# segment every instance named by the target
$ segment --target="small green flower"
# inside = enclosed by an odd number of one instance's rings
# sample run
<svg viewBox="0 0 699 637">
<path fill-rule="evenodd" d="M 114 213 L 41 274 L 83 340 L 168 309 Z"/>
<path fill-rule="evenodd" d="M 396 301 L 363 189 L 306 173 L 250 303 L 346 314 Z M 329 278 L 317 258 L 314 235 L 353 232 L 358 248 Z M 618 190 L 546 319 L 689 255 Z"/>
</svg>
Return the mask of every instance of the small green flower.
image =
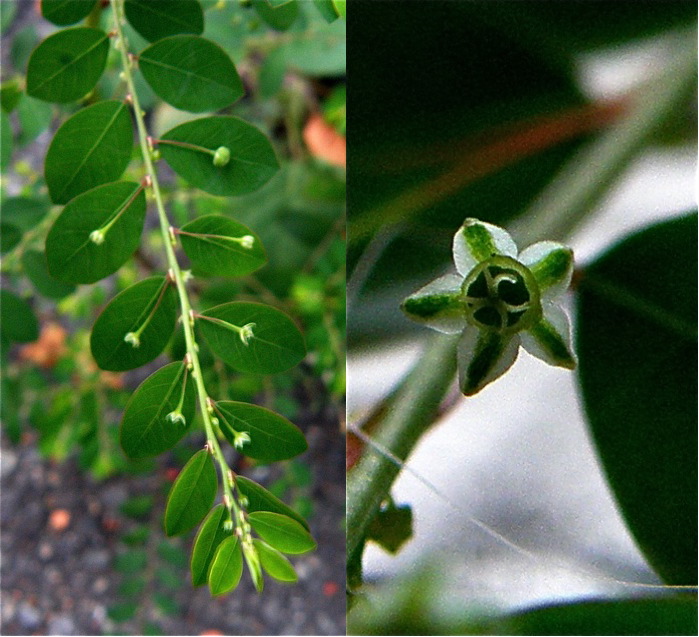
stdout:
<svg viewBox="0 0 699 637">
<path fill-rule="evenodd" d="M 571 344 L 570 325 L 567 317 L 555 300 L 569 288 L 573 270 L 573 254 L 570 248 L 552 241 L 545 241 L 534 244 L 519 254 L 513 239 L 502 228 L 474 219 L 467 219 L 454 237 L 453 254 L 457 273 L 440 277 L 405 299 L 401 307 L 408 317 L 441 332 L 462 335 L 458 345 L 459 379 L 461 390 L 465 395 L 473 395 L 506 372 L 515 363 L 520 344 L 531 354 L 551 365 L 574 369 L 577 362 Z"/>
</svg>

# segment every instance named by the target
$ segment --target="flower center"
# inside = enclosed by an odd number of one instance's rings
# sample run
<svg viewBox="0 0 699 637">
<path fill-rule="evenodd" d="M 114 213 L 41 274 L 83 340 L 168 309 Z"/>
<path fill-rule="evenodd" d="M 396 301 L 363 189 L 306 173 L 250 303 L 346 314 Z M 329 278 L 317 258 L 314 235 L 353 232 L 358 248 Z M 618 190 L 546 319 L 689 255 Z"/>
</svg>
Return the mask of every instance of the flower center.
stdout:
<svg viewBox="0 0 699 637">
<path fill-rule="evenodd" d="M 478 264 L 468 275 L 461 286 L 466 320 L 480 329 L 484 329 L 501 333 L 514 333 L 531 327 L 541 317 L 541 306 L 538 286 L 530 270 L 513 258 L 502 256 L 495 256 Z"/>
</svg>

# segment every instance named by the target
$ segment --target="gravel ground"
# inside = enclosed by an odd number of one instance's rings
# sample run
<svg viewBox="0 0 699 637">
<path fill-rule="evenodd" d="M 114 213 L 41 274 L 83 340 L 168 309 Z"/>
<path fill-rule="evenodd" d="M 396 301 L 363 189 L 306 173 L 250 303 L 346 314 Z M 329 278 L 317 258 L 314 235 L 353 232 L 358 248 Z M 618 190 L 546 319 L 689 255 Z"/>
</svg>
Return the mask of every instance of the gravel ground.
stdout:
<svg viewBox="0 0 699 637">
<path fill-rule="evenodd" d="M 304 427 L 310 449 L 303 457 L 310 465 L 314 479 L 312 490 L 315 514 L 310 521 L 312 532 L 319 545 L 318 551 L 294 559 L 300 579 L 296 585 L 285 585 L 267 580 L 264 593 L 258 596 L 246 574 L 235 592 L 213 600 L 205 587 L 192 590 L 186 563 L 175 571 L 183 585 L 175 592 L 153 583 L 134 620 L 114 622 L 107 611 L 125 599 L 117 592 L 123 577 L 113 569 L 115 557 L 126 550 L 122 537 L 137 524 L 120 512 L 120 505 L 132 495 L 163 493 L 167 486 L 168 471 L 164 464 L 158 471 L 140 476 L 119 476 L 100 483 L 78 469 L 72 460 L 58 465 L 39 456 L 31 433 L 17 447 L 2 438 L 1 551 L 2 635 L 61 635 L 148 634 L 147 622 L 158 623 L 162 634 L 183 635 L 345 635 L 344 536 L 342 525 L 345 503 L 344 474 L 344 441 L 335 422 L 329 420 Z M 159 543 L 164 498 L 160 494 L 147 521 Z M 166 615 L 151 602 L 158 593 L 177 602 L 181 610 L 173 615 Z M 273 478 L 267 468 L 257 468 L 247 474 L 256 479 Z M 179 545 L 189 557 L 193 532 Z"/>
</svg>

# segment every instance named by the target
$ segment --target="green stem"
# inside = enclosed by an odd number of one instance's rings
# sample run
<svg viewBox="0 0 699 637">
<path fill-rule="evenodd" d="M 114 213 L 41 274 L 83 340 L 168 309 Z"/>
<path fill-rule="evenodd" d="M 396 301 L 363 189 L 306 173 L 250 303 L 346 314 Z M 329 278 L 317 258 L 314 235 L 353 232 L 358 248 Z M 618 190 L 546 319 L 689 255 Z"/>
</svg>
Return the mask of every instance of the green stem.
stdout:
<svg viewBox="0 0 699 637">
<path fill-rule="evenodd" d="M 124 0 L 110 0 L 114 15 L 114 21 L 117 40 L 117 47 L 120 52 L 125 80 L 133 103 L 133 107 L 143 161 L 150 179 L 169 268 L 177 289 L 181 310 L 181 316 L 188 357 L 197 392 L 199 406 L 204 424 L 208 448 L 220 467 L 225 503 L 236 526 L 239 526 L 239 508 L 236 500 L 233 496 L 231 473 L 217 439 L 209 410 L 208 397 L 204 383 L 193 326 L 193 313 L 186 288 L 184 276 L 178 264 L 169 233 L 170 224 L 164 206 L 156 171 L 153 165 L 147 141 L 149 136 L 145 125 L 143 112 L 140 105 L 131 70 L 132 66 L 127 53 L 127 45 L 121 26 L 124 17 L 123 4 Z"/>
<path fill-rule="evenodd" d="M 456 343 L 459 337 L 451 337 L 441 334 L 434 336 L 415 366 L 403 382 L 378 429 L 372 437 L 378 448 L 387 449 L 402 462 L 406 459 L 422 435 L 432 423 L 435 414 L 454 377 L 456 369 Z M 357 559 L 357 552 L 361 550 L 368 525 L 376 514 L 382 502 L 388 497 L 390 489 L 400 470 L 400 466 L 376 449 L 367 445 L 359 462 L 347 476 L 347 560 L 349 564 Z"/>
<path fill-rule="evenodd" d="M 678 34 L 676 38 L 676 54 L 667 69 L 640 88 L 635 101 L 623 117 L 578 153 L 521 217 L 510 229 L 518 244 L 526 246 L 544 237 L 561 241 L 571 234 L 602 199 L 615 181 L 647 145 L 648 141 L 675 117 L 683 104 L 696 88 L 696 31 L 692 29 Z"/>
<path fill-rule="evenodd" d="M 159 139 L 151 138 L 152 144 L 163 144 L 177 146 L 215 156 L 215 149 L 210 149 L 197 145 L 191 143 L 171 140 Z"/>
</svg>

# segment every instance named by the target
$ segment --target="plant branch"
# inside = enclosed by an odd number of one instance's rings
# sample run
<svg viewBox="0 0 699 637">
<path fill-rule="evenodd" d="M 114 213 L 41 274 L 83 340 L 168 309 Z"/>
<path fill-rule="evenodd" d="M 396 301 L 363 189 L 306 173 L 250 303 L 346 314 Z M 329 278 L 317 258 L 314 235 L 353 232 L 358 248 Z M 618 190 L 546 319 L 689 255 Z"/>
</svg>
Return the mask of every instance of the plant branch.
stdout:
<svg viewBox="0 0 699 637">
<path fill-rule="evenodd" d="M 184 275 L 177 261 L 169 230 L 170 224 L 164 206 L 157 175 L 154 167 L 148 142 L 149 137 L 132 75 L 132 65 L 127 52 L 128 46 L 121 27 L 124 15 L 123 10 L 123 0 L 110 0 L 114 14 L 114 21 L 117 40 L 117 47 L 120 52 L 124 77 L 132 102 L 142 156 L 150 180 L 169 268 L 177 289 L 181 311 L 181 319 L 185 338 L 187 355 L 186 359 L 191 369 L 197 392 L 198 402 L 204 425 L 208 448 L 220 467 L 225 503 L 236 526 L 240 523 L 239 508 L 232 492 L 233 481 L 232 475 L 216 437 L 198 354 L 198 348 L 194 331 L 193 312 L 186 288 Z"/>
</svg>

